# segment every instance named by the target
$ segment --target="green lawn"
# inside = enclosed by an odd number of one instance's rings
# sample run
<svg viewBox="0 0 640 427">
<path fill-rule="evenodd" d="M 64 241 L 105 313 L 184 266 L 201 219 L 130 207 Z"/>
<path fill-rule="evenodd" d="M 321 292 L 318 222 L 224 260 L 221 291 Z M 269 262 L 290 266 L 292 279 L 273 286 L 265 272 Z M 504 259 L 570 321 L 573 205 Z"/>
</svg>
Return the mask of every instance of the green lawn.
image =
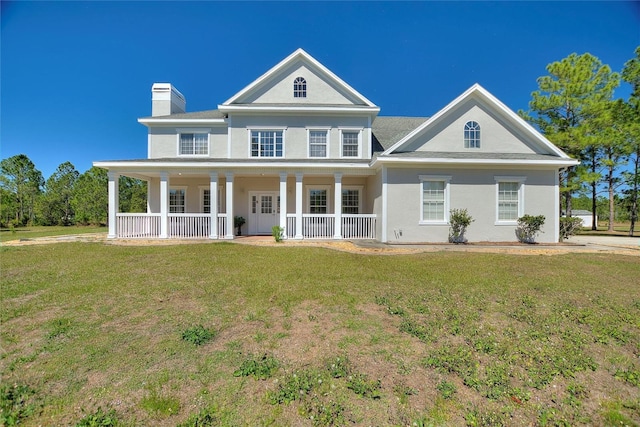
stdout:
<svg viewBox="0 0 640 427">
<path fill-rule="evenodd" d="M 40 237 L 93 233 L 108 232 L 107 227 L 85 226 L 32 226 L 28 227 L 20 227 L 13 229 L 0 228 L 0 242 L 24 239 L 30 239 Z"/>
<path fill-rule="evenodd" d="M 367 256 L 306 247 L 259 247 L 222 243 L 141 247 L 87 243 L 1 248 L 1 417 L 13 416 L 25 425 L 74 425 L 81 420 L 114 418 L 122 425 L 329 426 L 333 425 L 416 426 L 439 425 L 639 425 L 640 416 L 640 258 L 605 254 L 511 255 L 457 252 L 394 256 Z"/>
</svg>

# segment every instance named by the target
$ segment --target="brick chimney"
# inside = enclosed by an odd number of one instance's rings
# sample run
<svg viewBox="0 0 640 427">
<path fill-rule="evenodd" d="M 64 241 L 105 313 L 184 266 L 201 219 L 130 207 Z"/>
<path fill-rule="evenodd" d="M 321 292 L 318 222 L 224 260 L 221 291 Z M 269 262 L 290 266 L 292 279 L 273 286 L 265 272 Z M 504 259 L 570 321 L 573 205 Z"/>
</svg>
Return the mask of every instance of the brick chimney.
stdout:
<svg viewBox="0 0 640 427">
<path fill-rule="evenodd" d="M 174 87 L 169 83 L 154 83 L 152 87 L 152 117 L 162 116 L 179 113 L 185 113 L 186 101 L 183 95 Z"/>
</svg>

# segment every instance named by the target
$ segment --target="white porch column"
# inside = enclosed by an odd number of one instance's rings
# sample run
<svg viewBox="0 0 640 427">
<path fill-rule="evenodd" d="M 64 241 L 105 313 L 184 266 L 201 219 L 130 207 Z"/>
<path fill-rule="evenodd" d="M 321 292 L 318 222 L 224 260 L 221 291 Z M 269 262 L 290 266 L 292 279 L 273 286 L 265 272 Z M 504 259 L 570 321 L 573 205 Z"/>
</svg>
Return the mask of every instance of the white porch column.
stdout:
<svg viewBox="0 0 640 427">
<path fill-rule="evenodd" d="M 160 172 L 160 212 L 161 216 L 160 233 L 160 238 L 168 238 L 168 222 L 169 200 L 169 177 L 167 172 Z"/>
<path fill-rule="evenodd" d="M 218 200 L 217 196 L 218 182 L 218 176 L 217 172 L 210 172 L 210 187 L 209 191 L 210 207 L 210 232 L 209 239 L 218 239 Z"/>
<path fill-rule="evenodd" d="M 303 173 L 295 173 L 296 181 L 296 218 L 295 216 L 296 228 L 295 239 L 303 239 L 302 226 L 302 220 L 303 198 Z"/>
<path fill-rule="evenodd" d="M 342 220 L 342 173 L 339 172 L 334 175 L 335 180 L 334 193 L 334 222 L 335 220 L 334 229 L 334 239 L 342 239 L 342 229 L 341 231 Z"/>
<path fill-rule="evenodd" d="M 116 224 L 117 218 L 117 213 L 119 209 L 119 174 L 115 172 L 109 171 L 108 172 L 108 238 L 117 238 L 117 228 Z"/>
<path fill-rule="evenodd" d="M 284 231 L 282 238 L 287 238 L 287 172 L 281 172 L 280 175 L 280 226 Z"/>
<path fill-rule="evenodd" d="M 226 218 L 227 222 L 226 233 L 224 237 L 226 239 L 234 239 L 234 225 L 233 202 L 233 181 L 234 177 L 233 173 L 229 172 L 225 174 L 226 182 Z"/>
</svg>

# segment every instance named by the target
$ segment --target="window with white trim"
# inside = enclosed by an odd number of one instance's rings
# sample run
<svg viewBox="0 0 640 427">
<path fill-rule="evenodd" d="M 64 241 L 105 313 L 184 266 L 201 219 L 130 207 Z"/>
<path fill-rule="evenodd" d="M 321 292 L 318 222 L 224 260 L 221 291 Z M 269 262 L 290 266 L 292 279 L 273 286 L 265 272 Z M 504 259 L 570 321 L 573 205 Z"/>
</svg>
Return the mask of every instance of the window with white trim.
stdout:
<svg viewBox="0 0 640 427">
<path fill-rule="evenodd" d="M 307 91 L 306 80 L 302 77 L 297 77 L 294 81 L 294 88 L 293 93 L 295 98 L 305 98 L 306 96 Z"/>
<path fill-rule="evenodd" d="M 201 213 L 211 213 L 211 206 L 210 187 L 201 186 Z M 223 187 L 219 186 L 217 191 L 218 213 L 225 212 L 224 206 L 222 205 L 224 201 L 222 198 L 222 188 Z"/>
<path fill-rule="evenodd" d="M 421 214 L 420 223 L 425 224 L 446 224 L 449 220 L 449 186 L 450 176 L 424 176 L 420 175 L 421 189 L 420 195 L 421 199 Z"/>
<path fill-rule="evenodd" d="M 186 213 L 186 188 L 170 188 L 169 193 L 169 213 Z"/>
<path fill-rule="evenodd" d="M 464 148 L 480 148 L 480 125 L 474 121 L 470 121 L 465 124 L 464 129 Z"/>
<path fill-rule="evenodd" d="M 343 130 L 341 133 L 341 141 L 342 145 L 341 149 L 342 157 L 359 157 L 359 148 L 360 144 L 359 141 L 360 135 L 360 131 L 355 131 Z"/>
<path fill-rule="evenodd" d="M 309 213 L 314 214 L 326 214 L 328 211 L 328 189 L 317 189 L 309 189 Z"/>
<path fill-rule="evenodd" d="M 205 156 L 209 154 L 209 133 L 179 133 L 179 155 L 203 155 Z"/>
<path fill-rule="evenodd" d="M 251 157 L 283 157 L 284 145 L 283 130 L 252 130 L 250 135 L 251 143 Z"/>
<path fill-rule="evenodd" d="M 343 188 L 342 193 L 342 214 L 360 214 L 360 190 L 356 188 Z"/>
<path fill-rule="evenodd" d="M 495 177 L 496 181 L 496 201 L 497 205 L 496 216 L 496 221 L 500 223 L 516 224 L 518 218 L 522 216 L 524 211 L 524 184 L 525 178 L 521 177 Z"/>
<path fill-rule="evenodd" d="M 309 157 L 316 157 L 325 158 L 327 157 L 327 153 L 328 131 L 326 130 L 308 130 L 309 152 Z"/>
</svg>

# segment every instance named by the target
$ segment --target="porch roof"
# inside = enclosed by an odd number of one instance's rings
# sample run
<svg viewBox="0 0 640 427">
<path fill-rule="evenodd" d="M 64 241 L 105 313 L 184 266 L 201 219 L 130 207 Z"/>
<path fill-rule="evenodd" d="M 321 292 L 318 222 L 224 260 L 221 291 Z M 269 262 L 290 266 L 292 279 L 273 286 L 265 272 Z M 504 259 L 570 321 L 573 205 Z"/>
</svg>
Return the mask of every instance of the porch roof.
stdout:
<svg viewBox="0 0 640 427">
<path fill-rule="evenodd" d="M 301 172 L 307 175 L 330 175 L 337 172 L 341 172 L 345 175 L 358 176 L 374 175 L 375 171 L 371 168 L 367 159 L 234 159 L 202 158 L 157 158 L 153 159 L 139 159 L 104 161 L 94 162 L 94 166 L 142 179 L 149 177 L 158 177 L 163 172 L 174 174 L 182 174 L 190 176 L 207 175 L 213 171 L 220 173 L 231 172 L 235 174 L 244 175 L 278 174 L 284 172 L 291 174 Z"/>
</svg>

